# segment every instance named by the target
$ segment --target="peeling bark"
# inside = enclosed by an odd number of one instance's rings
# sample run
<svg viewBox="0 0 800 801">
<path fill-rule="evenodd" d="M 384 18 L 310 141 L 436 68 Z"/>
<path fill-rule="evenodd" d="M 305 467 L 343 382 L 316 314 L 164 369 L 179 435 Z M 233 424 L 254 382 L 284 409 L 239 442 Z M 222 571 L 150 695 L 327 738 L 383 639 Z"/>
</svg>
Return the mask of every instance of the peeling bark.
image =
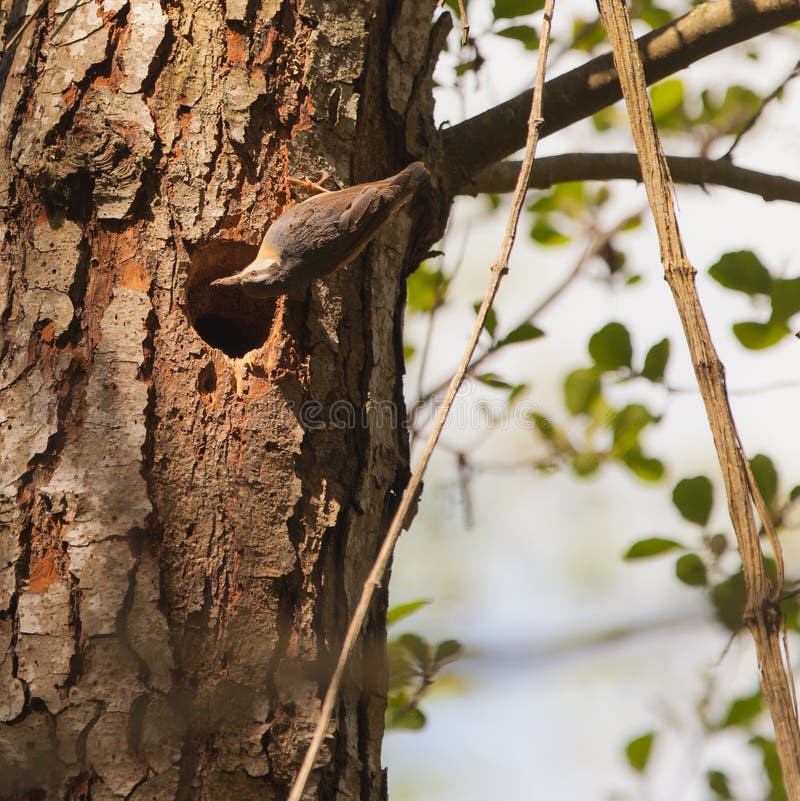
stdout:
<svg viewBox="0 0 800 801">
<path fill-rule="evenodd" d="M 430 192 L 425 213 L 407 208 L 357 263 L 315 283 L 302 299 L 238 300 L 224 307 L 208 283 L 249 261 L 267 225 L 293 197 L 289 176 L 316 177 L 327 171 L 342 185 L 386 176 L 417 156 L 430 159 L 431 73 L 444 28 L 429 29 L 436 1 L 388 3 L 311 0 L 162 4 L 149 0 L 56 0 L 27 29 L 0 69 L 0 257 L 6 266 L 0 282 L 0 798 L 147 799 L 275 799 L 284 796 L 311 734 L 333 656 L 407 469 L 407 444 L 403 429 L 401 321 L 404 276 L 438 232 L 448 202 Z M 376 607 L 350 675 L 309 797 L 379 799 L 384 791 L 380 755 L 385 698 L 384 597 Z M 9 37 L 36 8 L 16 6 L 8 25 Z"/>
</svg>

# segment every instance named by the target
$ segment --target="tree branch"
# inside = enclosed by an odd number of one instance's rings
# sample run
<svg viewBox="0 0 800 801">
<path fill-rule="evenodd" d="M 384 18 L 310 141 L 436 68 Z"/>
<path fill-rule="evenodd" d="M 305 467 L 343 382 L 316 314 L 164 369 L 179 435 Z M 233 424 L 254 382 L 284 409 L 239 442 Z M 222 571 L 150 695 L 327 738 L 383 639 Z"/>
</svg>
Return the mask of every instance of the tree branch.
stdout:
<svg viewBox="0 0 800 801">
<path fill-rule="evenodd" d="M 673 179 L 680 183 L 704 186 L 708 184 L 718 185 L 761 196 L 766 201 L 779 200 L 800 203 L 800 181 L 735 166 L 730 160 L 669 156 L 667 160 Z M 555 184 L 569 181 L 626 179 L 642 181 L 641 171 L 636 153 L 567 153 L 538 159 L 530 186 L 534 188 L 547 188 Z M 483 170 L 465 192 L 469 194 L 486 193 L 504 193 L 512 191 L 519 171 L 519 162 L 506 161 L 497 163 Z"/>
<path fill-rule="evenodd" d="M 715 0 L 698 6 L 688 13 L 637 40 L 647 82 L 654 83 L 719 50 L 800 19 L 800 4 L 795 0 Z M 468 190 L 469 181 L 485 168 L 519 150 L 525 142 L 527 112 L 531 103 L 531 89 L 511 99 L 442 131 L 445 179 L 453 194 Z M 546 136 L 613 104 L 622 96 L 610 53 L 591 60 L 582 66 L 548 81 L 543 91 L 543 126 L 541 135 Z"/>
</svg>

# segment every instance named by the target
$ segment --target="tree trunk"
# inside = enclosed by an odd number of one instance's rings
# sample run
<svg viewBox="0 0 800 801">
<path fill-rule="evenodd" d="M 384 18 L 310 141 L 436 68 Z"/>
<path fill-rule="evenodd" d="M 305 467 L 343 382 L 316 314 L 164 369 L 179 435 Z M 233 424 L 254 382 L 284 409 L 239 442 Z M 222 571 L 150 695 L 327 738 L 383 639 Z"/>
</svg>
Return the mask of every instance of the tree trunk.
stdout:
<svg viewBox="0 0 800 801">
<path fill-rule="evenodd" d="M 408 452 L 403 424 L 401 322 L 404 278 L 435 236 L 447 202 L 429 192 L 428 209 L 401 212 L 357 263 L 317 282 L 302 299 L 252 300 L 210 289 L 209 282 L 246 264 L 264 232 L 296 190 L 286 177 L 317 178 L 327 170 L 340 185 L 383 177 L 429 151 L 432 69 L 445 26 L 429 27 L 436 0 L 200 2 L 161 5 L 152 0 L 52 0 L 6 54 L 0 73 L 0 235 L 5 272 L 0 287 L 0 425 L 0 628 L 4 658 L 0 663 L 0 798 L 277 800 L 286 794 L 309 738 L 341 636 L 407 473 Z M 372 612 L 307 797 L 377 799 L 385 795 L 380 756 L 385 698 L 385 592 Z M 6 42 L 28 17 L 17 2 L 8 21 Z"/>
</svg>

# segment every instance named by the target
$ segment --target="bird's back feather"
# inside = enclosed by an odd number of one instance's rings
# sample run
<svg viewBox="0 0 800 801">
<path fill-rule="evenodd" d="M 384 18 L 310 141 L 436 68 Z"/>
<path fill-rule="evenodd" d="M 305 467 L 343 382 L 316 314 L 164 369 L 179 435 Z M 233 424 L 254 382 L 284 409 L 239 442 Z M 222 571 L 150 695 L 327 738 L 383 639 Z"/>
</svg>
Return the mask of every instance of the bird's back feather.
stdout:
<svg viewBox="0 0 800 801">
<path fill-rule="evenodd" d="M 260 286 L 251 288 L 252 293 L 265 296 L 282 294 L 302 287 L 356 258 L 393 212 L 407 201 L 420 186 L 429 180 L 430 174 L 422 162 L 414 162 L 397 174 L 384 179 L 314 196 L 285 210 L 266 232 L 256 259 L 250 267 L 269 261 L 269 270 L 253 272 L 259 276 Z M 243 289 L 252 282 L 245 270 L 241 272 Z"/>
</svg>

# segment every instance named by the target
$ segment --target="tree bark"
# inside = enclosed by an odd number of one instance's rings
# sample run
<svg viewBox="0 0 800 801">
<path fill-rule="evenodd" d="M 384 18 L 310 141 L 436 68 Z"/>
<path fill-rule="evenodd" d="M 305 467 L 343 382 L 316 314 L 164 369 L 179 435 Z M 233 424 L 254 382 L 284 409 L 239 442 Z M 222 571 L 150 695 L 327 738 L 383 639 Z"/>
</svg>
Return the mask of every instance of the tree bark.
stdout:
<svg viewBox="0 0 800 801">
<path fill-rule="evenodd" d="M 405 276 L 439 233 L 449 202 L 433 191 L 399 215 L 358 262 L 317 283 L 301 298 L 255 301 L 210 290 L 209 281 L 244 265 L 295 189 L 285 178 L 330 175 L 341 185 L 383 177 L 428 152 L 432 117 L 431 73 L 445 28 L 430 25 L 436 1 L 332 0 L 160 4 L 152 0 L 54 0 L 24 32 L 0 66 L 0 235 L 5 272 L 0 283 L 0 422 L 3 434 L 0 460 L 0 798 L 268 800 L 285 796 L 310 735 L 342 633 L 407 473 L 408 453 L 403 423 L 401 321 Z M 385 592 L 366 629 L 308 797 L 379 799 L 385 794 L 380 755 L 385 699 Z M 6 42 L 28 17 L 18 3 L 7 24 Z"/>
</svg>

